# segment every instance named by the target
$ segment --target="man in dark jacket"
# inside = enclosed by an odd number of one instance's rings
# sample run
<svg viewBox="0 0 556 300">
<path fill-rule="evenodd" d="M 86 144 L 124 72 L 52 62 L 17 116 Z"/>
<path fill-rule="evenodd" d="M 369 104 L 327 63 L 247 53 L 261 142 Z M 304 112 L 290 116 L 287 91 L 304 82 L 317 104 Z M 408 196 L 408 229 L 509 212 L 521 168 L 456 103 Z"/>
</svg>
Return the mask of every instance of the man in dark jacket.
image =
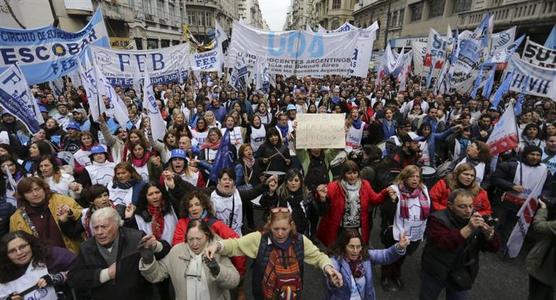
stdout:
<svg viewBox="0 0 556 300">
<path fill-rule="evenodd" d="M 437 299 L 442 290 L 446 289 L 446 299 L 468 299 L 472 285 L 478 273 L 479 267 L 479 251 L 488 251 L 495 252 L 499 249 L 500 241 L 494 229 L 479 213 L 474 211 L 473 202 L 474 194 L 470 191 L 459 188 L 450 193 L 448 201 L 448 209 L 434 212 L 431 216 L 427 230 L 427 239 L 422 258 L 420 300 L 432 300 Z"/>
<path fill-rule="evenodd" d="M 91 218 L 94 236 L 86 241 L 81 245 L 79 255 L 68 272 L 68 284 L 73 288 L 90 291 L 91 299 L 153 299 L 153 289 L 152 284 L 142 277 L 138 269 L 139 261 L 143 255 L 145 259 L 152 259 L 147 252 L 137 250 L 148 242 L 154 249 L 157 260 L 162 259 L 170 250 L 170 244 L 153 241 L 153 236 L 145 236 L 144 232 L 133 229 L 121 227 L 122 221 L 116 210 L 110 207 L 95 210 Z"/>
</svg>

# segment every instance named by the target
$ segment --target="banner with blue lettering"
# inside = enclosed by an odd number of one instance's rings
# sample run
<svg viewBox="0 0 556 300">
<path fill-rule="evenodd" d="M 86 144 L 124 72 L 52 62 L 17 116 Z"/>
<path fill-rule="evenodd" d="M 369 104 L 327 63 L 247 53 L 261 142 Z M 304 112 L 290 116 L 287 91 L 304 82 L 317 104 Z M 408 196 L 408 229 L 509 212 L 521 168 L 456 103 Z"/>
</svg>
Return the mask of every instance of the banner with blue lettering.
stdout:
<svg viewBox="0 0 556 300">
<path fill-rule="evenodd" d="M 357 46 L 358 37 L 362 34 L 358 31 L 352 31 L 326 34 L 322 34 L 303 31 L 267 32 L 236 22 L 233 26 L 233 35 L 228 51 L 227 67 L 233 67 L 238 53 L 244 53 L 249 70 L 253 73 L 257 57 L 267 57 L 270 74 L 281 74 L 287 76 L 311 76 L 338 75 L 349 76 L 354 50 Z"/>
<path fill-rule="evenodd" d="M 198 71 L 215 72 L 219 70 L 220 63 L 219 62 L 219 52 L 218 48 L 213 50 L 204 52 L 192 54 L 190 57 L 190 62 L 191 70 Z"/>
<path fill-rule="evenodd" d="M 0 72 L 5 70 L 11 65 L 18 64 L 23 72 L 29 84 L 35 84 L 53 80 L 76 70 L 78 66 L 77 60 L 84 52 L 88 45 L 96 45 L 100 47 L 109 47 L 109 39 L 101 11 L 97 10 L 88 24 L 80 31 L 75 33 L 67 32 L 53 26 L 49 26 L 27 30 L 7 28 L 0 28 Z"/>
<path fill-rule="evenodd" d="M 109 49 L 97 47 L 91 47 L 93 60 L 95 64 L 97 64 L 104 75 L 112 85 L 127 86 L 133 86 L 134 77 L 134 73 L 139 72 L 141 78 L 145 77 L 145 70 L 148 69 L 151 80 L 153 84 L 173 82 L 180 82 L 181 78 L 186 78 L 189 65 L 189 44 L 181 44 L 172 47 L 149 50 L 123 50 Z"/>
<path fill-rule="evenodd" d="M 4 110 L 12 115 L 23 123 L 31 133 L 36 134 L 40 129 L 40 124 L 44 123 L 43 119 L 37 104 L 30 90 L 23 73 L 17 65 L 13 65 L 8 67 L 5 71 L 0 74 L 0 105 Z"/>
<path fill-rule="evenodd" d="M 453 65 L 454 71 L 451 81 L 451 88 L 461 94 L 470 92 L 475 79 L 478 74 L 479 64 L 483 49 L 481 45 L 481 40 L 471 38 L 469 39 L 463 39 L 460 41 L 458 58 L 454 66 Z"/>
<path fill-rule="evenodd" d="M 510 90 L 526 94 L 550 98 L 556 101 L 556 69 L 552 68 L 545 68 L 534 65 L 515 57 L 510 58 L 507 70 L 509 72 L 513 72 L 514 76 L 510 84 Z M 529 81 L 525 79 L 529 77 Z"/>
</svg>

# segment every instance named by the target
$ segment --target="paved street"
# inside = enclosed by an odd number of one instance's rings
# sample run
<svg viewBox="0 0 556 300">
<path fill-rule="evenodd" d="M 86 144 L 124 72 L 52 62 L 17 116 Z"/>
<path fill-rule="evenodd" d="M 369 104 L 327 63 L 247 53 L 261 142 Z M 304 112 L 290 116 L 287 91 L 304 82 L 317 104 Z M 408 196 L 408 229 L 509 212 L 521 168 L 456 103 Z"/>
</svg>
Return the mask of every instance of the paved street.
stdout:
<svg viewBox="0 0 556 300">
<path fill-rule="evenodd" d="M 528 278 L 525 269 L 524 255 L 522 250 L 522 255 L 515 260 L 507 261 L 501 261 L 496 255 L 489 253 L 483 253 L 481 257 L 479 275 L 476 281 L 471 294 L 471 299 L 498 300 L 508 299 L 515 300 L 527 300 Z M 382 290 L 380 286 L 380 267 L 374 267 L 376 295 L 378 299 L 407 300 L 418 299 L 420 262 L 422 245 L 419 250 L 405 261 L 402 273 L 405 286 L 405 290 L 394 293 L 387 293 Z M 303 298 L 313 300 L 322 299 L 323 295 L 323 283 L 320 271 L 310 266 L 306 266 L 305 270 Z M 379 248 L 381 247 L 378 237 L 378 230 L 376 225 L 372 233 L 372 239 L 371 243 Z M 245 286 L 248 290 L 248 295 L 251 295 L 250 274 Z M 375 219 L 375 224 L 379 224 L 379 220 Z M 443 295 L 438 299 L 445 299 Z M 256 220 L 261 220 L 257 215 Z"/>
</svg>

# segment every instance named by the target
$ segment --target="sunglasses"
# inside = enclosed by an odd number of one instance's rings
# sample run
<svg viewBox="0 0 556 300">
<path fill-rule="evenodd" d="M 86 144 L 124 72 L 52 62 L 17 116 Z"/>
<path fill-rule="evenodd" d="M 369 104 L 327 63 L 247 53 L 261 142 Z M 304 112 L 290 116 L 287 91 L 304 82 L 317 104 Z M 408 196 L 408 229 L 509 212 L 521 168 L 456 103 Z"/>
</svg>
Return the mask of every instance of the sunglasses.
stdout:
<svg viewBox="0 0 556 300">
<path fill-rule="evenodd" d="M 288 213 L 291 211 L 286 207 L 275 207 L 270 210 L 272 214 L 281 213 Z"/>
</svg>

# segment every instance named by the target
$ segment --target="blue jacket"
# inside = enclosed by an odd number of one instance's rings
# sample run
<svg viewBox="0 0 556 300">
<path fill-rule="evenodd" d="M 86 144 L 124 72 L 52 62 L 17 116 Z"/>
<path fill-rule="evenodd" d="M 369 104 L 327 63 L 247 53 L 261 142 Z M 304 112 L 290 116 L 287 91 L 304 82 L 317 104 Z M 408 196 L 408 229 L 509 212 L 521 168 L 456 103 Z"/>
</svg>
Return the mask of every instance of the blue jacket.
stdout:
<svg viewBox="0 0 556 300">
<path fill-rule="evenodd" d="M 362 296 L 362 300 L 372 300 L 376 299 L 375 291 L 373 284 L 372 265 L 390 264 L 398 260 L 403 254 L 398 253 L 394 245 L 386 249 L 374 250 L 369 250 L 369 259 L 363 262 L 365 277 L 365 284 L 364 293 Z M 327 295 L 325 295 L 325 299 L 336 300 L 349 300 L 351 295 L 352 285 L 352 277 L 351 270 L 347 261 L 342 257 L 332 257 L 332 264 L 336 270 L 338 270 L 342 275 L 344 285 L 339 288 L 334 287 L 327 283 Z"/>
<path fill-rule="evenodd" d="M 435 145 L 437 140 L 442 140 L 446 138 L 451 134 L 454 132 L 454 127 L 451 127 L 440 133 L 435 133 L 433 130 L 430 135 L 427 139 L 427 143 L 428 150 L 430 157 L 430 162 L 432 167 L 436 167 L 435 162 L 435 157 L 436 149 Z"/>
</svg>

